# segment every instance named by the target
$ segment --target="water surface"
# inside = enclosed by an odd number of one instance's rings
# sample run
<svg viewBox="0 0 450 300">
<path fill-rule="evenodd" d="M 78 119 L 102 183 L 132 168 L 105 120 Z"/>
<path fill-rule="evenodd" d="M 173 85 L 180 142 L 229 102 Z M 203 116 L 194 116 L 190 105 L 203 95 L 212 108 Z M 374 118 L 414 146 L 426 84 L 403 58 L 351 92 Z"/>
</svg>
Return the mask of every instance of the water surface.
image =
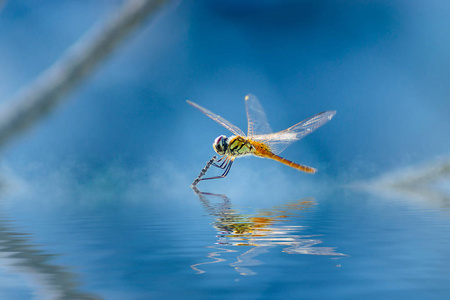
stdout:
<svg viewBox="0 0 450 300">
<path fill-rule="evenodd" d="M 68 171 L 57 176 L 20 178 L 12 176 L 4 189 L 1 210 L 0 237 L 2 261 L 0 295 L 3 299 L 141 299 L 159 298 L 171 299 L 208 297 L 218 299 L 287 299 L 364 299 L 397 298 L 420 299 L 426 298 L 445 299 L 449 295 L 450 263 L 448 258 L 449 210 L 444 207 L 400 197 L 385 197 L 327 183 L 308 189 L 288 190 L 275 197 L 269 188 L 262 186 L 252 192 L 234 191 L 232 197 L 219 192 L 191 190 L 188 184 L 172 191 L 156 188 L 154 179 L 143 176 L 129 176 L 116 171 L 89 173 L 90 181 L 81 181 Z M 198 188 L 218 187 L 201 183 Z"/>
</svg>

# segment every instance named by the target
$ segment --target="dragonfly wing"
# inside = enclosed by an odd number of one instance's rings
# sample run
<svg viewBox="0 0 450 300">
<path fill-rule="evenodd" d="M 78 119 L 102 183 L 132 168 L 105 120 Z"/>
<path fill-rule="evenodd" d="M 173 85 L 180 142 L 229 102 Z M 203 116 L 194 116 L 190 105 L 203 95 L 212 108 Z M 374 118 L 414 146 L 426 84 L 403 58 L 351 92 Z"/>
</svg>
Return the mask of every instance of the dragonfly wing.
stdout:
<svg viewBox="0 0 450 300">
<path fill-rule="evenodd" d="M 248 124 L 248 130 L 247 137 L 251 138 L 256 135 L 260 135 L 269 134 L 273 132 L 268 122 L 266 115 L 262 106 L 256 96 L 252 95 L 253 94 L 248 94 L 245 98 L 245 102 Z"/>
<path fill-rule="evenodd" d="M 222 117 L 197 104 L 188 100 L 187 99 L 187 103 L 196 108 L 213 120 L 220 124 L 236 135 L 245 136 L 244 132 L 239 128 L 228 121 Z"/>
<path fill-rule="evenodd" d="M 294 142 L 299 140 L 311 133 L 324 124 L 331 120 L 336 113 L 336 111 L 326 111 L 321 113 L 320 113 L 313 116 L 296 124 L 285 130 L 275 133 L 263 135 L 258 135 L 253 137 L 254 140 L 261 141 L 268 145 L 274 154 L 279 154 Z"/>
</svg>

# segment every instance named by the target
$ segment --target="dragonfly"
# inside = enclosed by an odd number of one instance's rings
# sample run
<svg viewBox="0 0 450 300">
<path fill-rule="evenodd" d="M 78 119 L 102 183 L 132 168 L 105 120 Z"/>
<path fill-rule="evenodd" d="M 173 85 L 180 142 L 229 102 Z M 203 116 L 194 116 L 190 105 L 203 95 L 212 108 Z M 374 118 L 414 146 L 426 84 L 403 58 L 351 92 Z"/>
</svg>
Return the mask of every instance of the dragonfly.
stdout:
<svg viewBox="0 0 450 300">
<path fill-rule="evenodd" d="M 215 161 L 215 157 L 208 163 L 223 170 L 222 175 L 205 178 L 201 178 L 209 168 L 209 164 L 204 168 L 196 180 L 194 186 L 202 180 L 225 178 L 228 174 L 235 159 L 241 157 L 251 155 L 263 158 L 271 159 L 298 170 L 308 173 L 316 173 L 316 169 L 308 166 L 296 163 L 278 155 L 294 142 L 303 138 L 331 120 L 337 111 L 324 111 L 302 121 L 284 130 L 274 133 L 269 125 L 267 117 L 262 106 L 256 96 L 249 94 L 245 97 L 245 103 L 248 125 L 247 135 L 238 127 L 222 117 L 191 101 L 187 100 L 187 103 L 199 110 L 207 116 L 227 129 L 235 135 L 228 137 L 221 135 L 214 140 L 213 147 L 216 153 L 222 157 Z"/>
</svg>

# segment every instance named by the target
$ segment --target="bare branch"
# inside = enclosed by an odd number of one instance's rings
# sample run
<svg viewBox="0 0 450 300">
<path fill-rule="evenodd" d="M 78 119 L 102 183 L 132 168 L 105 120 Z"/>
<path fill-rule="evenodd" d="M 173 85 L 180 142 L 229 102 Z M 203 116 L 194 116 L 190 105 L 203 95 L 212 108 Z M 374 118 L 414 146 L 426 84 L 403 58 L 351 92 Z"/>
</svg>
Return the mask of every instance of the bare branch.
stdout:
<svg viewBox="0 0 450 300">
<path fill-rule="evenodd" d="M 10 140 L 48 114 L 64 97 L 67 93 L 92 72 L 95 67 L 123 42 L 126 37 L 150 16 L 154 15 L 167 0 L 129 0 L 112 17 L 92 29 L 76 43 L 54 64 L 40 75 L 34 82 L 15 97 L 0 108 L 0 147 L 4 147 Z"/>
<path fill-rule="evenodd" d="M 439 160 L 420 165 L 410 167 L 406 169 L 389 172 L 378 178 L 373 179 L 367 182 L 359 183 L 352 186 L 365 189 L 377 193 L 408 196 L 406 197 L 420 199 L 435 203 L 447 207 L 450 205 L 450 196 L 448 188 L 450 181 L 450 158 L 441 158 Z"/>
</svg>

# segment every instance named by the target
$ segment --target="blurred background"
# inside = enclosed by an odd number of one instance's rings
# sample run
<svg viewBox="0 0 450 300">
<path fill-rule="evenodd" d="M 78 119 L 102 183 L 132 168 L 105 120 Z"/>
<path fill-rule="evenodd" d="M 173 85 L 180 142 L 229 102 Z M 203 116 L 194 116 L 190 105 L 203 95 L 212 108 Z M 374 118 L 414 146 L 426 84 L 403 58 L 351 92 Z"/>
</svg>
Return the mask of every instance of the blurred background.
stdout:
<svg viewBox="0 0 450 300">
<path fill-rule="evenodd" d="M 263 105 L 274 130 L 282 130 L 316 113 L 326 110 L 337 110 L 338 114 L 330 123 L 283 152 L 284 156 L 298 162 L 315 166 L 328 175 L 346 180 L 376 175 L 387 170 L 448 155 L 449 139 L 445 138 L 449 127 L 449 72 L 448 3 L 441 1 L 424 2 L 396 1 L 285 1 L 190 1 L 172 2 L 134 33 L 89 77 L 68 96 L 69 100 L 3 151 L 3 160 L 9 164 L 40 162 L 59 165 L 73 159 L 90 167 L 98 167 L 119 160 L 124 166 L 138 166 L 153 160 L 171 162 L 195 178 L 196 172 L 213 154 L 211 144 L 215 137 L 228 132 L 186 104 L 185 100 L 189 99 L 223 116 L 246 131 L 244 95 L 254 93 Z M 121 5 L 120 1 L 73 2 L 69 1 L 34 3 L 16 1 L 3 4 L 0 26 L 0 99 L 9 99 L 29 84 L 93 26 L 106 18 Z M 252 159 L 245 162 L 256 168 L 285 168 L 281 165 Z"/>
<path fill-rule="evenodd" d="M 53 289 L 73 299 L 130 299 L 154 296 L 195 298 L 231 286 L 238 296 L 250 282 L 257 288 L 275 281 L 280 290 L 261 291 L 245 299 L 259 299 L 263 296 L 307 296 L 365 299 L 389 298 L 393 289 L 409 298 L 448 295 L 447 242 L 441 240 L 448 233 L 448 169 L 438 173 L 439 195 L 422 194 L 421 198 L 438 200 L 438 216 L 422 206 L 411 208 L 409 200 L 397 202 L 374 196 L 349 195 L 349 190 L 336 192 L 336 187 L 354 185 L 406 169 L 433 164 L 448 167 L 450 112 L 450 2 L 444 1 L 223 0 L 200 0 L 196 1 L 168 1 L 120 43 L 116 49 L 63 98 L 63 102 L 3 147 L 1 155 L 2 207 L 6 226 L 0 227 L 0 240 L 20 255 L 19 261 L 5 263 L 15 272 L 32 278 L 29 285 L 6 272 L 0 274 L 5 283 L 0 287 L 2 297 L 27 298 L 30 293 L 45 300 Z M 284 151 L 282 157 L 319 169 L 313 177 L 275 162 L 256 158 L 238 159 L 226 179 L 198 184 L 200 188 L 229 196 L 222 198 L 245 207 L 267 208 L 311 196 L 311 209 L 291 224 L 311 229 L 305 234 L 319 234 L 329 252 L 352 256 L 336 263 L 318 258 L 286 259 L 282 251 L 273 253 L 266 268 L 251 271 L 262 275 L 259 280 L 238 281 L 235 272 L 215 268 L 217 277 L 195 277 L 189 266 L 203 263 L 209 257 L 204 248 L 216 243 L 217 213 L 227 216 L 227 211 L 200 204 L 188 187 L 214 153 L 211 144 L 219 134 L 231 134 L 185 102 L 191 100 L 222 116 L 247 131 L 244 98 L 249 92 L 257 96 L 265 109 L 274 132 L 281 130 L 324 110 L 338 110 L 333 120 Z M 16 1 L 0 1 L 0 105 L 10 104 L 79 40 L 121 9 L 123 1 Z M 14 238 L 18 236 L 27 236 L 22 244 Z M 45 274 L 38 281 L 31 274 Z M 305 281 L 286 282 L 287 277 Z M 353 282 L 362 278 L 356 289 Z"/>
</svg>

